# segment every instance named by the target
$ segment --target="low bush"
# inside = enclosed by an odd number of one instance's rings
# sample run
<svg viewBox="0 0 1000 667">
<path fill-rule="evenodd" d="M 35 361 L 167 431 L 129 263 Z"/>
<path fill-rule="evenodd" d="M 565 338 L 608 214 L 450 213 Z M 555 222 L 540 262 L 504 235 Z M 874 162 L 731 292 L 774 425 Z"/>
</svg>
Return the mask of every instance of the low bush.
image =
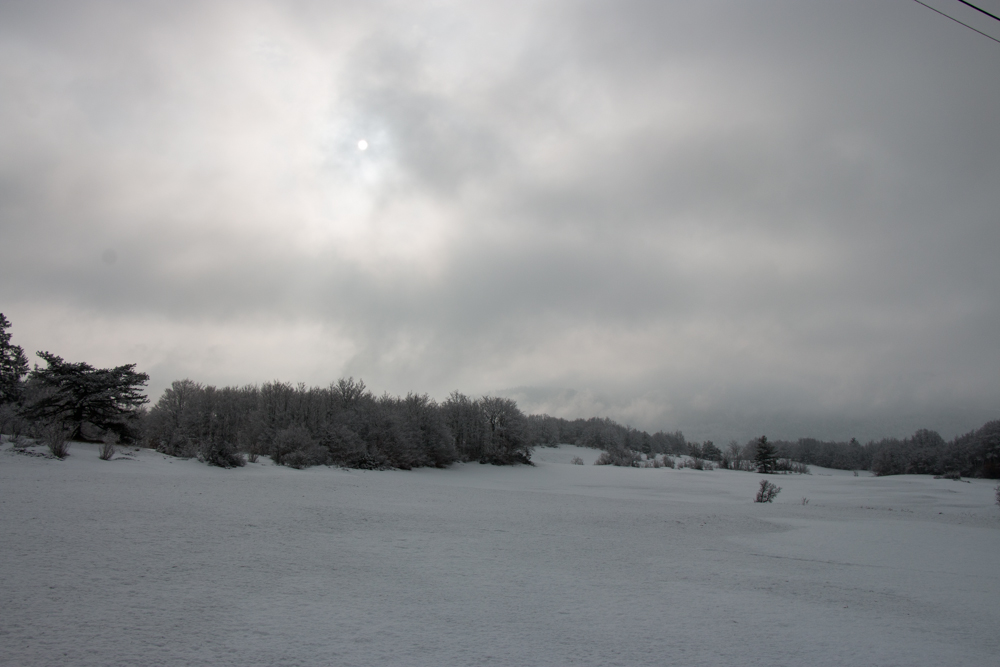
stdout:
<svg viewBox="0 0 1000 667">
<path fill-rule="evenodd" d="M 111 460 L 116 452 L 116 448 L 114 443 L 110 442 L 104 442 L 100 445 L 99 452 L 99 458 L 106 461 Z"/>
<path fill-rule="evenodd" d="M 1000 486 L 995 487 L 996 495 L 996 501 L 999 506 L 1000 504 Z"/>
<path fill-rule="evenodd" d="M 771 503 L 781 490 L 781 487 L 777 486 L 765 479 L 762 479 L 757 493 L 754 499 L 754 502 L 759 503 Z"/>
<path fill-rule="evenodd" d="M 302 469 L 317 465 L 322 465 L 326 463 L 326 459 L 325 452 L 317 447 L 311 447 L 307 449 L 301 449 L 293 451 L 285 455 L 282 462 L 285 466 L 297 469 Z"/>
<path fill-rule="evenodd" d="M 805 474 L 811 474 L 807 465 L 803 463 L 786 458 L 780 458 L 775 461 L 773 472 Z"/>
<path fill-rule="evenodd" d="M 735 458 L 727 454 L 722 456 L 719 465 L 720 468 L 747 472 L 753 472 L 757 470 L 756 466 L 752 460 L 748 459 L 741 459 Z"/>
<path fill-rule="evenodd" d="M 480 457 L 479 464 L 505 465 L 516 465 L 521 464 L 530 465 L 534 465 L 530 459 L 530 454 L 520 450 L 508 451 L 501 450 L 485 456 Z"/>
<path fill-rule="evenodd" d="M 169 456 L 174 456 L 182 458 L 188 458 L 199 456 L 199 448 L 192 439 L 184 435 L 179 430 L 170 435 L 169 439 L 162 440 L 157 442 L 151 441 L 150 445 L 158 451 Z"/>
<path fill-rule="evenodd" d="M 641 461 L 641 457 L 639 453 L 629 449 L 622 448 L 617 448 L 603 451 L 595 463 L 595 465 L 611 465 L 623 467 L 640 467 Z"/>
<path fill-rule="evenodd" d="M 43 434 L 44 441 L 52 456 L 58 459 L 62 459 L 68 456 L 69 442 L 67 438 L 69 434 L 68 430 L 64 428 L 62 424 L 57 421 L 45 427 Z"/>
<path fill-rule="evenodd" d="M 577 456 L 572 459 L 571 462 L 574 465 L 584 465 L 584 461 L 581 457 Z"/>
<path fill-rule="evenodd" d="M 223 468 L 230 468 L 241 467 L 245 465 L 245 461 L 242 455 L 232 443 L 220 440 L 209 440 L 201 443 L 198 453 L 198 459 L 207 464 Z"/>
<path fill-rule="evenodd" d="M 710 461 L 697 457 L 693 457 L 684 461 L 681 465 L 682 468 L 688 468 L 696 470 L 714 470 L 714 464 Z"/>
<path fill-rule="evenodd" d="M 376 450 L 366 451 L 360 455 L 360 457 L 353 462 L 350 467 L 367 470 L 385 470 L 392 469 L 390 462 L 385 456 Z"/>
<path fill-rule="evenodd" d="M 308 453 L 302 450 L 295 450 L 285 455 L 282 460 L 281 464 L 296 469 L 303 469 L 312 465 L 312 457 L 309 456 Z"/>
<path fill-rule="evenodd" d="M 111 460 L 116 452 L 116 447 L 117 439 L 114 435 L 109 433 L 104 436 L 102 440 L 102 443 L 99 449 L 99 456 L 100 460 Z"/>
<path fill-rule="evenodd" d="M 327 450 L 319 446 L 307 429 L 301 426 L 292 426 L 277 432 L 271 445 L 271 457 L 275 464 L 288 466 L 299 469 L 313 465 L 320 465 L 326 463 L 328 455 Z"/>
</svg>

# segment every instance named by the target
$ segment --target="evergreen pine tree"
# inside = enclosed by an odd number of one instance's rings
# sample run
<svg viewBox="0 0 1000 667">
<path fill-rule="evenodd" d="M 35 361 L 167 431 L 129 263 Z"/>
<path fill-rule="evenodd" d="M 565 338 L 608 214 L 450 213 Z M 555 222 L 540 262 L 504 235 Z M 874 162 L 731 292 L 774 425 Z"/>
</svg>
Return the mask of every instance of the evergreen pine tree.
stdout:
<svg viewBox="0 0 1000 667">
<path fill-rule="evenodd" d="M 38 400 L 26 406 L 24 413 L 27 418 L 60 422 L 72 429 L 69 438 L 75 440 L 84 439 L 84 424 L 91 424 L 104 431 L 114 432 L 124 442 L 132 441 L 139 408 L 149 400 L 140 391 L 148 380 L 148 374 L 135 372 L 135 363 L 108 369 L 97 369 L 85 363 L 70 363 L 49 352 L 39 352 L 38 356 L 47 362 L 48 368 L 32 370 L 31 379 L 47 389 Z"/>
<path fill-rule="evenodd" d="M 761 436 L 757 444 L 756 453 L 754 459 L 759 473 L 773 473 L 776 467 L 777 459 L 777 453 L 775 447 L 767 440 L 766 436 Z"/>
<path fill-rule="evenodd" d="M 12 325 L 4 315 L 0 312 L 0 404 L 17 402 L 21 394 L 21 379 L 28 373 L 28 361 L 22 348 L 11 344 L 11 334 L 6 330 Z"/>
</svg>

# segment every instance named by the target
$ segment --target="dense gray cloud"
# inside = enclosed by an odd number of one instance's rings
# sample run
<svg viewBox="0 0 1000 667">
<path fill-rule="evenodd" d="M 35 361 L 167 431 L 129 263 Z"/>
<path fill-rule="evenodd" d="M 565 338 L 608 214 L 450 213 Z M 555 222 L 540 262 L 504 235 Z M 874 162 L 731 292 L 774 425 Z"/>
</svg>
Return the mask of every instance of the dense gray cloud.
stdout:
<svg viewBox="0 0 1000 667">
<path fill-rule="evenodd" d="M 527 408 L 565 416 L 608 415 L 648 429 L 683 429 L 690 437 L 738 438 L 763 430 L 777 436 L 878 437 L 930 426 L 951 435 L 1000 414 L 998 326 L 1000 211 L 999 45 L 905 0 L 825 4 L 784 2 L 278 3 L 3 3 L 0 8 L 0 299 L 19 344 L 101 364 L 137 362 L 152 374 L 152 394 L 182 376 L 217 384 L 286 380 L 323 384 L 342 375 L 362 376 L 374 389 L 395 392 L 508 392 Z M 941 0 L 940 7 L 1000 37 L 1000 24 Z"/>
</svg>

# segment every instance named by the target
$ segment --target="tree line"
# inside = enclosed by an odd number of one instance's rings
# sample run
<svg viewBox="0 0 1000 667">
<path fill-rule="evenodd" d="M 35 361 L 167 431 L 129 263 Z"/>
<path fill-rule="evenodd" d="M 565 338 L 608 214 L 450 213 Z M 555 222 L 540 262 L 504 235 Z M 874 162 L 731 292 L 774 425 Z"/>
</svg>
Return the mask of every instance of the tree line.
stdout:
<svg viewBox="0 0 1000 667">
<path fill-rule="evenodd" d="M 991 421 L 979 428 L 946 441 L 935 431 L 924 429 L 917 430 L 912 436 L 903 439 L 887 438 L 862 444 L 855 439 L 848 441 L 821 441 L 807 437 L 796 441 L 778 441 L 774 443 L 780 455 L 811 465 L 846 470 L 869 470 L 878 476 L 902 474 L 926 474 L 948 476 L 1000 478 L 1000 421 Z"/>
<path fill-rule="evenodd" d="M 775 472 L 794 471 L 799 464 L 846 470 L 869 470 L 878 476 L 901 474 L 924 474 L 972 477 L 1000 478 L 1000 420 L 989 422 L 980 428 L 946 441 L 935 431 L 920 429 L 907 439 L 887 438 L 862 444 L 856 439 L 845 441 L 822 441 L 811 438 L 772 441 Z M 681 431 L 647 433 L 605 418 L 567 420 L 546 415 L 528 416 L 534 442 L 541 444 L 564 443 L 616 452 L 633 452 L 651 457 L 658 454 L 685 455 L 714 462 L 718 467 L 740 470 L 758 470 L 759 437 L 742 443 L 733 440 L 721 448 L 711 441 L 688 442 Z M 633 457 L 618 455 L 614 460 L 635 461 Z"/>
<path fill-rule="evenodd" d="M 921 430 L 903 440 L 829 442 L 806 438 L 792 442 L 760 438 L 719 447 L 711 441 L 688 442 L 680 431 L 648 433 L 606 418 L 572 419 L 524 414 L 512 399 L 493 396 L 472 398 L 455 391 L 441 404 L 424 394 L 375 396 L 361 380 L 341 379 L 323 388 L 274 381 L 260 385 L 215 388 L 186 379 L 174 382 L 149 410 L 143 389 L 149 378 L 130 364 L 101 370 L 83 362 L 69 362 L 50 352 L 37 352 L 47 366 L 30 370 L 22 347 L 12 344 L 9 320 L 0 312 L 0 433 L 58 431 L 68 439 L 145 444 L 171 456 L 196 456 L 211 464 L 232 468 L 263 455 L 287 466 L 338 465 L 361 468 L 443 467 L 460 460 L 499 464 L 529 463 L 532 447 L 571 444 L 610 452 L 608 459 L 631 465 L 643 456 L 684 455 L 713 462 L 720 467 L 741 470 L 759 470 L 761 446 L 768 451 L 767 471 L 791 471 L 802 464 L 851 470 L 870 470 L 877 475 L 926 474 L 1000 478 L 1000 420 L 947 442 L 935 431 Z"/>
</svg>

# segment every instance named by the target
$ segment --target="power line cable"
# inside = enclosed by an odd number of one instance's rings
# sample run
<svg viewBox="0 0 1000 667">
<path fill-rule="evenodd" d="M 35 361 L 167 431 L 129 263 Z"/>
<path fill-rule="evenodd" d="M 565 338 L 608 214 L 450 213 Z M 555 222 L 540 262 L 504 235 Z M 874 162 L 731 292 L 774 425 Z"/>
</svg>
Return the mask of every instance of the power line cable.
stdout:
<svg viewBox="0 0 1000 667">
<path fill-rule="evenodd" d="M 1000 17 L 997 16 L 970 3 L 965 0 L 957 0 L 960 2 L 1000 22 Z"/>
<path fill-rule="evenodd" d="M 913 1 L 955 22 L 960 24 L 989 39 L 998 43 L 1000 43 L 1000 39 L 995 38 L 945 13 L 919 0 L 915 0 Z"/>
</svg>

